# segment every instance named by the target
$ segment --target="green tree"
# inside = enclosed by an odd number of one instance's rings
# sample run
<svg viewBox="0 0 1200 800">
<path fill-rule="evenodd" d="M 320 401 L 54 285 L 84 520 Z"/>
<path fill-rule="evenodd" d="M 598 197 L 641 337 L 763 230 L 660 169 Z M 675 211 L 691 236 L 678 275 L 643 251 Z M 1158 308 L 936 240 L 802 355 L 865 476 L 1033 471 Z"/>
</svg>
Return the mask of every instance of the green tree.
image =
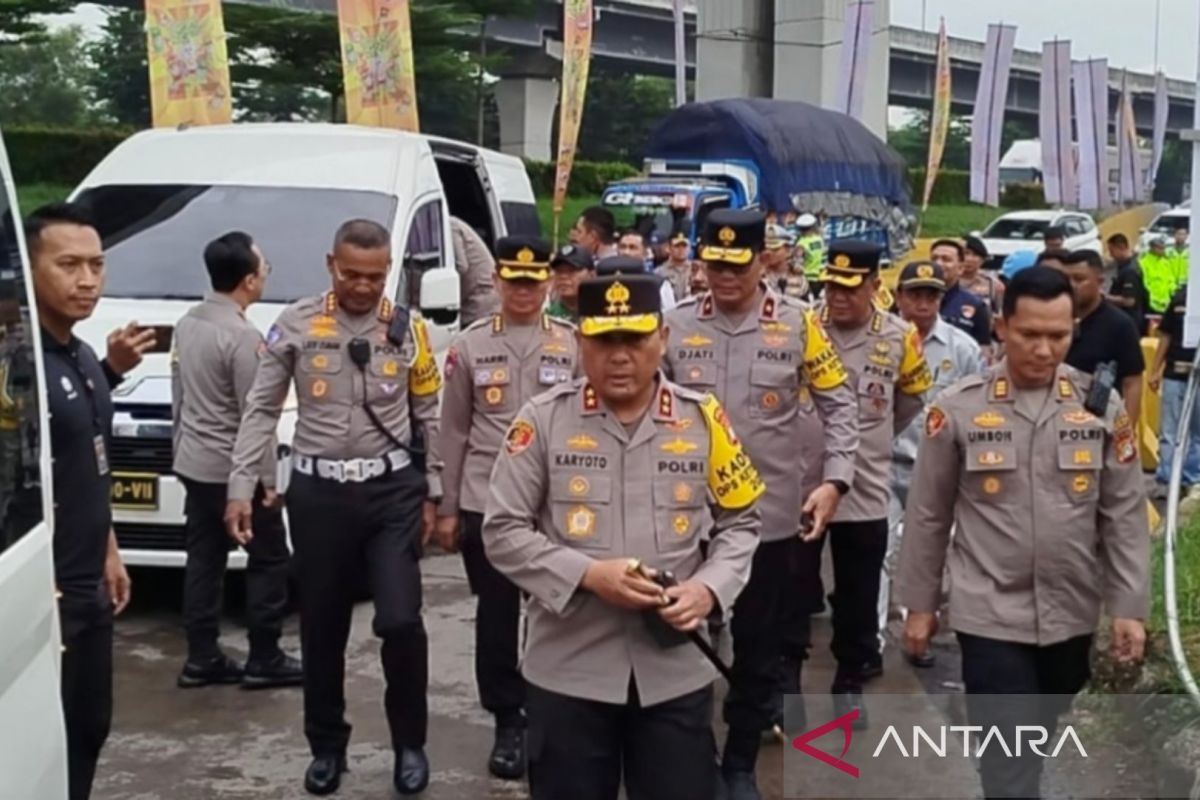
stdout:
<svg viewBox="0 0 1200 800">
<path fill-rule="evenodd" d="M 92 68 L 87 75 L 100 112 L 108 122 L 137 127 L 149 126 L 151 119 L 145 17 L 143 9 L 108 9 L 100 37 L 86 47 Z"/>
<path fill-rule="evenodd" d="M 597 161 L 620 161 L 640 166 L 649 137 L 655 127 L 672 108 L 674 100 L 674 83 L 670 78 L 594 72 L 590 75 L 581 127 L 579 149 L 579 158 Z"/>
<path fill-rule="evenodd" d="M 30 44 L 46 40 L 49 34 L 46 25 L 36 16 L 46 14 L 64 14 L 73 10 L 80 0 L 0 0 L 0 44 Z"/>
<path fill-rule="evenodd" d="M 88 86 L 88 64 L 78 56 L 84 46 L 82 29 L 72 26 L 29 41 L 0 47 L 0 119 L 6 124 L 36 124 L 67 127 L 82 127 L 96 121 L 91 107 Z"/>
<path fill-rule="evenodd" d="M 910 167 L 923 169 L 927 164 L 929 147 L 931 116 L 930 111 L 916 110 L 911 118 L 903 125 L 890 131 L 888 137 L 888 143 L 902 155 Z M 965 117 L 951 116 L 941 165 L 941 169 L 950 170 L 968 170 L 970 161 L 969 124 Z"/>
</svg>

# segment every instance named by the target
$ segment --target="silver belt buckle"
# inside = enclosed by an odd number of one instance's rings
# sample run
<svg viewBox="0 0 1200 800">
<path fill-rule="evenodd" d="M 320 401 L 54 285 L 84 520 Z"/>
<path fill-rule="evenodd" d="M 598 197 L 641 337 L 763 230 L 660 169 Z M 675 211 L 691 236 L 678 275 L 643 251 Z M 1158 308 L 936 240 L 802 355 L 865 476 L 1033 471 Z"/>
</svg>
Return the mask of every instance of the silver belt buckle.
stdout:
<svg viewBox="0 0 1200 800">
<path fill-rule="evenodd" d="M 363 475 L 363 467 L 364 463 L 363 459 L 353 459 L 341 462 L 343 473 L 343 482 L 362 482 L 364 478 Z"/>
</svg>

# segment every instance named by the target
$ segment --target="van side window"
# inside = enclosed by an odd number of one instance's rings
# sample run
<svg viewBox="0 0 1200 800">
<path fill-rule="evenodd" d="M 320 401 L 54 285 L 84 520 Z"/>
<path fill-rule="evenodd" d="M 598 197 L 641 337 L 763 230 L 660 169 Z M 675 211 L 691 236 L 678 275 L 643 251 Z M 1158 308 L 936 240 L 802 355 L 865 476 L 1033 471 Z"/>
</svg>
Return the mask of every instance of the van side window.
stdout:
<svg viewBox="0 0 1200 800">
<path fill-rule="evenodd" d="M 421 276 L 429 269 L 440 267 L 446 264 L 442 205 L 440 200 L 433 200 L 423 205 L 415 212 L 405 247 L 401 285 L 405 294 L 398 294 L 397 298 L 406 297 L 408 306 L 419 307 Z"/>
<path fill-rule="evenodd" d="M 13 210 L 6 194 L 0 186 L 0 332 L 0 555 L 41 522 L 43 517 L 39 456 L 40 438 L 39 395 L 36 376 L 36 363 L 30 313 L 29 287 L 25 284 L 21 258 L 14 227 Z"/>
</svg>

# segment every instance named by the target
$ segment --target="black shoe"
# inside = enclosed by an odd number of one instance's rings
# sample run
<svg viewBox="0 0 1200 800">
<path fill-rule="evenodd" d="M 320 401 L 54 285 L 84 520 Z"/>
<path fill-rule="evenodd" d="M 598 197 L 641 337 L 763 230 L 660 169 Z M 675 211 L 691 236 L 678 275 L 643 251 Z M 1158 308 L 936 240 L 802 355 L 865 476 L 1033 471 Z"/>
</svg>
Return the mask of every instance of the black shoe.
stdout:
<svg viewBox="0 0 1200 800">
<path fill-rule="evenodd" d="M 722 770 L 721 775 L 725 790 L 725 796 L 730 800 L 763 800 L 757 786 L 754 773 L 745 771 L 728 771 Z"/>
<path fill-rule="evenodd" d="M 280 652 L 269 661 L 251 660 L 246 663 L 241 687 L 246 690 L 300 686 L 303 682 L 303 671 L 301 661 Z"/>
<path fill-rule="evenodd" d="M 177 687 L 182 688 L 195 688 L 210 685 L 225 685 L 241 683 L 244 674 L 241 666 L 224 654 L 220 654 L 207 660 L 201 661 L 187 660 L 177 680 Z"/>
<path fill-rule="evenodd" d="M 882 676 L 884 671 L 882 655 L 878 655 L 868 660 L 863 666 L 861 672 L 861 678 L 865 681 L 876 679 Z"/>
<path fill-rule="evenodd" d="M 336 792 L 340 786 L 341 774 L 347 770 L 344 756 L 327 755 L 314 757 L 305 774 L 305 788 L 308 793 L 315 795 L 326 795 Z"/>
<path fill-rule="evenodd" d="M 526 767 L 526 731 L 521 727 L 501 727 L 496 729 L 494 743 L 488 762 L 489 772 L 495 777 L 507 780 L 520 780 L 524 775 Z"/>
<path fill-rule="evenodd" d="M 934 653 L 927 651 L 925 653 L 915 656 L 905 653 L 905 658 L 908 663 L 917 668 L 928 669 L 934 667 L 936 663 L 936 657 Z"/>
<path fill-rule="evenodd" d="M 430 777 L 429 764 L 423 749 L 419 748 L 404 748 L 398 755 L 395 763 L 393 780 L 396 790 L 403 795 L 409 795 L 416 794 L 422 791 L 428 786 Z"/>
<path fill-rule="evenodd" d="M 853 730 L 860 731 L 869 729 L 869 716 L 860 691 L 852 690 L 834 691 L 833 695 L 834 717 L 840 717 L 858 710 L 858 717 L 850 723 Z"/>
</svg>

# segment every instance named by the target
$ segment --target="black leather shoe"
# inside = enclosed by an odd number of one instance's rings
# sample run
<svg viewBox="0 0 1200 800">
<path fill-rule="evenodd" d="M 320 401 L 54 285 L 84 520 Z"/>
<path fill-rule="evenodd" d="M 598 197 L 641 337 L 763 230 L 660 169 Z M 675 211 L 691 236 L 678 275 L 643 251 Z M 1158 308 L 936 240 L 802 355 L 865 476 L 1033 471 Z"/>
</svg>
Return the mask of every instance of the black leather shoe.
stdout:
<svg viewBox="0 0 1200 800">
<path fill-rule="evenodd" d="M 325 755 L 315 757 L 308 768 L 305 775 L 305 788 L 308 793 L 315 795 L 327 795 L 336 792 L 340 786 L 341 774 L 346 771 L 346 764 L 344 756 Z"/>
<path fill-rule="evenodd" d="M 300 686 L 303 682 L 303 669 L 300 661 L 281 652 L 269 661 L 247 661 L 241 687 L 248 690 Z"/>
<path fill-rule="evenodd" d="M 526 731 L 522 728 L 512 727 L 496 728 L 494 744 L 488 763 L 489 772 L 495 777 L 507 780 L 520 780 L 524 775 L 526 768 Z"/>
<path fill-rule="evenodd" d="M 182 688 L 195 688 L 210 685 L 221 685 L 236 684 L 241 682 L 244 674 L 241 666 L 223 653 L 210 659 L 203 661 L 187 660 L 177 680 L 177 687 Z"/>
<path fill-rule="evenodd" d="M 860 691 L 851 690 L 847 691 L 835 691 L 833 695 L 834 717 L 840 717 L 857 710 L 859 715 L 851 724 L 852 730 L 861 731 L 869 729 L 869 716 Z"/>
<path fill-rule="evenodd" d="M 394 769 L 394 786 L 401 795 L 409 795 L 416 794 L 422 791 L 429 785 L 430 771 L 428 760 L 423 749 L 419 748 L 404 748 L 397 757 Z"/>
<path fill-rule="evenodd" d="M 754 773 L 745 771 L 726 771 L 722 770 L 721 777 L 724 783 L 725 795 L 729 800 L 761 800 L 761 795 L 757 787 Z"/>
</svg>

